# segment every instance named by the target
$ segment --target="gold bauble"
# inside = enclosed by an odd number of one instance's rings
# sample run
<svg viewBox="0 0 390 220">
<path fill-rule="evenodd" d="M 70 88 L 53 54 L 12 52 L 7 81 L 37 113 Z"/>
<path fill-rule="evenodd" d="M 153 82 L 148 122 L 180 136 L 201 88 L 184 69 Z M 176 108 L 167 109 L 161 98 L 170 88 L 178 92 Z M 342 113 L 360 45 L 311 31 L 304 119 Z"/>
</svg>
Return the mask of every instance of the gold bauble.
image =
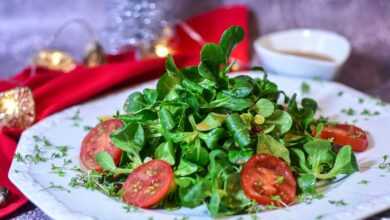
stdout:
<svg viewBox="0 0 390 220">
<path fill-rule="evenodd" d="M 106 58 L 103 47 L 97 42 L 95 40 L 87 50 L 86 55 L 84 58 L 83 63 L 88 67 L 95 67 L 100 65 L 106 63 Z"/>
<path fill-rule="evenodd" d="M 35 105 L 33 97 L 31 90 L 27 87 L 18 87 L 13 89 L 5 91 L 0 93 L 0 127 L 8 127 L 19 128 L 23 129 L 28 127 L 32 125 L 35 119 Z"/>
<path fill-rule="evenodd" d="M 59 50 L 50 50 L 46 49 L 39 52 L 33 59 L 33 64 L 34 64 L 39 67 L 43 67 L 52 70 L 67 72 L 71 71 L 75 68 L 77 64 L 73 57 L 67 53 Z"/>
</svg>

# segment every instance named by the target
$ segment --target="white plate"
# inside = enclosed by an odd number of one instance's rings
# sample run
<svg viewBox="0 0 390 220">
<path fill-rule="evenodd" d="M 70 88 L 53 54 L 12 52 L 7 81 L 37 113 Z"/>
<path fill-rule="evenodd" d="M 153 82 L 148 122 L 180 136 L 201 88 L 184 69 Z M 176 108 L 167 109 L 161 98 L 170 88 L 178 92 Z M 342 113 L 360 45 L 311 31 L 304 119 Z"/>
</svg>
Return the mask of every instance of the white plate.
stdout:
<svg viewBox="0 0 390 220">
<path fill-rule="evenodd" d="M 357 155 L 361 171 L 332 185 L 326 191 L 323 198 L 319 200 L 314 200 L 309 204 L 301 203 L 287 208 L 262 212 L 255 215 L 248 215 L 232 216 L 227 219 L 253 219 L 257 217 L 264 219 L 359 219 L 381 211 L 390 207 L 390 171 L 377 168 L 382 160 L 382 156 L 389 153 L 390 107 L 378 104 L 378 100 L 371 98 L 364 94 L 338 83 L 305 80 L 310 86 L 310 91 L 306 96 L 314 97 L 319 101 L 321 114 L 343 122 L 354 122 L 370 133 L 371 143 L 370 149 Z M 9 174 L 11 180 L 28 198 L 48 215 L 55 219 L 135 219 L 139 220 L 144 219 L 210 219 L 205 208 L 201 207 L 194 209 L 182 209 L 174 211 L 156 210 L 139 210 L 126 212 L 121 202 L 109 198 L 97 191 L 92 191 L 82 188 L 72 188 L 67 185 L 75 172 L 67 171 L 65 176 L 61 177 L 51 172 L 52 164 L 62 165 L 64 159 L 52 159 L 46 162 L 36 164 L 22 163 L 14 159 Z M 79 166 L 79 149 L 81 141 L 87 131 L 83 127 L 87 125 L 92 126 L 97 123 L 97 117 L 103 115 L 111 115 L 121 108 L 128 94 L 133 91 L 155 86 L 156 81 L 152 81 L 96 99 L 91 101 L 65 110 L 43 120 L 27 130 L 23 133 L 17 148 L 17 152 L 23 155 L 34 154 L 36 141 L 33 136 L 45 137 L 55 145 L 66 145 L 71 147 L 67 157 L 73 161 L 68 167 Z M 289 94 L 300 91 L 302 80 L 273 75 L 269 77 Z M 46 152 L 42 153 L 49 157 L 52 153 L 57 151 L 39 142 L 38 146 Z M 363 116 L 359 113 L 365 109 L 381 112 L 375 116 Z M 342 113 L 342 109 L 352 107 L 356 112 L 355 117 Z M 54 189 L 47 189 L 51 182 L 64 187 L 69 191 Z M 82 120 L 71 119 L 78 111 Z M 254 77 L 261 77 L 261 74 L 248 73 Z M 331 201 L 344 201 L 334 203 Z"/>
</svg>

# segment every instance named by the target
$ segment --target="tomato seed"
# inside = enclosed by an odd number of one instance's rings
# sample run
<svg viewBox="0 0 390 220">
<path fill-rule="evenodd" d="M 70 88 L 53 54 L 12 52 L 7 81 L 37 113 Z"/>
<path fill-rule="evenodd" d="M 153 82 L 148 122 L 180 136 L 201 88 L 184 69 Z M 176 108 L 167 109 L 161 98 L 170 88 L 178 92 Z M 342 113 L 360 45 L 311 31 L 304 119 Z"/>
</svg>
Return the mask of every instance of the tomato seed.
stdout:
<svg viewBox="0 0 390 220">
<path fill-rule="evenodd" d="M 158 172 L 154 169 L 148 169 L 146 172 L 147 175 L 151 177 L 156 175 L 157 173 Z"/>
<path fill-rule="evenodd" d="M 133 187 L 131 187 L 133 192 L 138 192 L 142 189 L 141 184 L 141 183 L 142 182 L 138 181 L 136 182 L 131 186 Z"/>
</svg>

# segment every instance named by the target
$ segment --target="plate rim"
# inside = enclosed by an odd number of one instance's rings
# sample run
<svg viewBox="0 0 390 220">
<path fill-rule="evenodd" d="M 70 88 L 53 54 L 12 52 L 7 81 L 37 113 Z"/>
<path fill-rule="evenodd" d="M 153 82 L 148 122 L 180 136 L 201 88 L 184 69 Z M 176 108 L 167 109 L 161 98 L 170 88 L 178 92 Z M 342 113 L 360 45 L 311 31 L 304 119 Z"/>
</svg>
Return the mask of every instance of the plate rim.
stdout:
<svg viewBox="0 0 390 220">
<path fill-rule="evenodd" d="M 20 172 L 12 172 L 17 168 L 21 168 L 22 164 L 19 163 L 13 158 L 8 174 L 10 181 L 32 202 L 46 214 L 53 219 L 96 219 L 97 217 L 85 215 L 72 210 L 65 206 L 50 193 L 37 188 L 36 184 L 41 185 L 34 180 L 29 171 L 30 171 L 31 163 L 24 169 L 18 169 Z M 159 78 L 140 83 L 95 97 L 82 103 L 71 106 L 53 114 L 46 118 L 38 122 L 23 132 L 18 143 L 15 153 L 20 152 L 23 146 L 28 140 L 29 133 L 36 130 L 40 130 L 63 119 L 76 109 L 78 109 L 85 105 L 90 105 L 95 103 L 99 103 L 102 99 L 112 97 L 119 93 L 133 89 L 142 88 L 142 86 L 157 82 Z M 339 210 L 332 214 L 326 215 L 326 218 L 335 219 L 358 219 L 370 216 L 390 208 L 390 194 L 386 194 L 369 201 L 359 203 L 357 206 L 351 207 L 344 210 Z M 324 83 L 332 84 L 342 88 L 344 90 L 359 96 L 368 97 L 372 97 L 364 93 L 341 83 L 332 81 L 324 81 Z M 279 75 L 269 74 L 273 78 L 280 78 L 285 80 L 314 82 L 317 80 L 288 77 Z M 178 215 L 168 215 L 156 212 L 153 212 L 153 216 L 161 216 L 161 219 L 170 219 Z M 130 217 L 141 216 L 147 218 L 144 211 L 141 212 L 127 213 Z M 242 71 L 231 75 L 251 75 L 256 74 L 252 71 Z M 241 217 L 249 217 L 251 214 L 244 214 L 240 215 L 228 216 L 223 219 Z M 389 112 L 390 108 L 388 105 L 384 107 Z M 191 216 L 191 219 L 196 218 L 199 216 Z M 205 216 L 201 218 L 212 218 L 209 216 Z"/>
</svg>

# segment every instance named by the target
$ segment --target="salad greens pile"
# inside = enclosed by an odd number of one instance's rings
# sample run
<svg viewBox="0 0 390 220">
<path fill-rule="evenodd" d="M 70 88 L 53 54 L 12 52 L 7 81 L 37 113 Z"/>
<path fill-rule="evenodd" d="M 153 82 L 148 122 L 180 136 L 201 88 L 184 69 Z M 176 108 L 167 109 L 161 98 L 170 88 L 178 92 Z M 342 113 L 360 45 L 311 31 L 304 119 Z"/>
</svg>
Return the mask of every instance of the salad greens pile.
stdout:
<svg viewBox="0 0 390 220">
<path fill-rule="evenodd" d="M 219 44 L 209 43 L 202 46 L 200 65 L 179 69 L 175 64 L 173 58 L 169 56 L 166 61 L 166 72 L 159 80 L 155 89 L 148 89 L 130 94 L 124 106 L 124 113 L 113 116 L 123 121 L 124 127 L 112 134 L 111 138 L 114 145 L 124 151 L 119 166 L 115 165 L 109 154 L 101 153 L 95 158 L 105 172 L 93 180 L 102 186 L 98 189 L 110 188 L 104 192 L 112 196 L 120 196 L 120 187 L 114 187 L 126 180 L 126 174 L 150 158 L 166 160 L 174 169 L 176 188 L 158 205 L 165 208 L 194 207 L 206 204 L 211 215 L 216 216 L 250 212 L 257 205 L 245 196 L 240 185 L 240 172 L 243 166 L 250 157 L 257 153 L 271 154 L 284 160 L 290 167 L 297 179 L 299 196 L 317 194 L 316 186 L 319 180 L 330 180 L 340 174 L 349 174 L 358 170 L 355 157 L 350 146 L 344 146 L 337 152 L 333 149 L 331 140 L 322 140 L 313 135 L 313 129 L 318 135 L 327 121 L 323 119 L 316 119 L 315 114 L 318 106 L 315 100 L 305 97 L 299 102 L 295 94 L 290 97 L 280 90 L 276 84 L 268 79 L 263 69 L 258 67 L 253 70 L 263 74 L 263 78 L 254 78 L 244 75 L 227 76 L 235 62 L 229 63 L 229 59 L 232 49 L 242 40 L 244 33 L 240 27 L 234 26 L 224 31 Z"/>
</svg>

